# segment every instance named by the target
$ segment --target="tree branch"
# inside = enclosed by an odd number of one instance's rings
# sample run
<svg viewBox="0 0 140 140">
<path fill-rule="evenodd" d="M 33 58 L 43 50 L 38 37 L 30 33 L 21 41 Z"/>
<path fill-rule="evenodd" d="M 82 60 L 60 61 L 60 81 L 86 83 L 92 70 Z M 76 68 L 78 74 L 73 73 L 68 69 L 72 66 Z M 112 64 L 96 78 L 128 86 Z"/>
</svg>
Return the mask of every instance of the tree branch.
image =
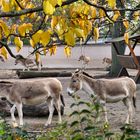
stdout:
<svg viewBox="0 0 140 140">
<path fill-rule="evenodd" d="M 23 10 L 24 9 L 21 5 L 18 0 L 15 0 L 19 7 Z"/>
<path fill-rule="evenodd" d="M 16 58 L 16 57 L 12 52 L 8 45 L 6 45 L 8 44 L 4 42 L 6 41 L 0 41 L 1 47 L 4 46 L 7 50 L 11 57 Z"/>
<path fill-rule="evenodd" d="M 114 22 L 107 13 L 107 9 L 106 11 L 105 7 L 98 5 L 92 3 L 87 0 L 83 0 L 84 2 L 91 6 L 101 9 L 105 12 L 106 17 L 110 20 Z"/>
<path fill-rule="evenodd" d="M 1 12 L 0 17 L 0 18 L 3 17 L 14 17 L 23 15 L 31 13 L 43 11 L 43 7 L 41 6 L 40 6 L 33 8 L 25 9 L 18 11 L 5 12 Z M 64 1 L 62 4 L 62 6 L 68 5 L 72 3 L 79 1 L 77 0 L 66 0 L 68 1 Z M 61 7 L 58 5 L 56 5 L 56 7 Z"/>
</svg>

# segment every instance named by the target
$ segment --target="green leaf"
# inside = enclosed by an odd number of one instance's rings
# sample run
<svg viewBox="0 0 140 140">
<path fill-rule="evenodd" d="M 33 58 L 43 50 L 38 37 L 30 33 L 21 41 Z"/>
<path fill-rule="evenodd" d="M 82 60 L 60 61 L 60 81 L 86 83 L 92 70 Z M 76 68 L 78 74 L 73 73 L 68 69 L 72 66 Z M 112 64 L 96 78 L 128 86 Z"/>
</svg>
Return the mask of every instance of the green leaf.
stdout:
<svg viewBox="0 0 140 140">
<path fill-rule="evenodd" d="M 77 125 L 78 124 L 80 123 L 77 121 L 73 121 L 70 126 L 72 127 Z"/>
<path fill-rule="evenodd" d="M 93 126 L 88 126 L 84 128 L 85 131 L 94 130 L 97 128 Z"/>
<path fill-rule="evenodd" d="M 92 112 L 88 111 L 90 110 L 84 109 L 79 113 L 82 114 L 90 114 Z"/>
<path fill-rule="evenodd" d="M 82 131 L 79 129 L 77 129 L 73 131 L 72 134 L 80 133 Z"/>
<path fill-rule="evenodd" d="M 69 115 L 70 117 L 74 115 L 79 115 L 79 112 L 78 111 L 74 111 Z"/>
<path fill-rule="evenodd" d="M 78 134 L 74 136 L 73 135 L 72 140 L 84 140 L 83 135 L 82 134 Z"/>
<path fill-rule="evenodd" d="M 111 132 L 107 132 L 106 134 L 105 132 L 105 137 L 109 137 L 115 134 Z"/>
<path fill-rule="evenodd" d="M 77 106 L 85 104 L 87 103 L 83 101 L 79 101 L 77 105 L 79 105 Z"/>
<path fill-rule="evenodd" d="M 70 107 L 71 108 L 75 106 L 77 106 L 77 104 L 76 103 L 72 103 Z"/>
<path fill-rule="evenodd" d="M 84 117 L 82 117 L 80 122 L 82 123 L 83 122 L 87 121 L 87 119 L 84 115 Z"/>
</svg>

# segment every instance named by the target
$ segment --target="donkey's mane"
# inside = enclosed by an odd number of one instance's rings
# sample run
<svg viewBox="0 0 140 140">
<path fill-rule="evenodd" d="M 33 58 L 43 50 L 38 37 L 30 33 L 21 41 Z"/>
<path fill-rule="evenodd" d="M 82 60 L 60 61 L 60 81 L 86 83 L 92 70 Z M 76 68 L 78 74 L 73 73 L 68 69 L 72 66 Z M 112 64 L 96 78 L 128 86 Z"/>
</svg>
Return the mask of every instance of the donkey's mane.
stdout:
<svg viewBox="0 0 140 140">
<path fill-rule="evenodd" d="M 95 78 L 94 77 L 85 72 L 82 72 L 83 74 L 91 78 Z"/>
</svg>

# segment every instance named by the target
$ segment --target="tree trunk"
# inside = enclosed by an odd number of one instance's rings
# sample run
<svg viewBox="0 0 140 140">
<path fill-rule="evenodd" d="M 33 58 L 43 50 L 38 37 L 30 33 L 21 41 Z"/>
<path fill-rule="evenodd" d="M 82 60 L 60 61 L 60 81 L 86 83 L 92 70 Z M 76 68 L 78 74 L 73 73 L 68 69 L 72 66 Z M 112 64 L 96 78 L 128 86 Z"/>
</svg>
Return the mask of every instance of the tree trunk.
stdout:
<svg viewBox="0 0 140 140">
<path fill-rule="evenodd" d="M 120 71 L 120 70 L 122 66 L 121 66 L 117 57 L 116 52 L 113 46 L 113 44 L 111 47 L 112 61 L 111 69 L 109 75 L 113 77 L 116 77 Z M 114 24 L 113 28 L 112 29 L 112 38 L 116 38 L 124 35 L 125 29 L 125 28 L 122 21 L 116 21 Z M 115 43 L 120 54 L 124 54 L 126 46 L 125 48 L 125 42 L 123 41 L 119 42 L 117 42 Z M 117 7 L 125 8 L 124 7 L 120 2 L 121 1 L 117 0 Z M 122 12 L 120 13 L 122 17 L 125 17 L 125 13 L 124 11 L 120 11 Z"/>
<path fill-rule="evenodd" d="M 70 77 L 72 75 L 71 72 L 61 71 L 63 72 L 53 72 L 39 71 L 17 71 L 17 74 L 20 79 L 32 78 L 41 77 Z"/>
<path fill-rule="evenodd" d="M 43 103 L 43 104 L 31 106 L 27 105 L 23 105 L 23 112 L 24 116 L 30 116 L 37 117 L 48 116 L 49 114 L 49 112 L 48 107 L 46 103 Z M 10 108 L 13 106 L 6 100 L 0 100 L 0 116 L 10 116 Z M 64 111 L 64 107 L 61 107 L 61 113 L 63 116 Z M 55 108 L 54 115 L 58 115 L 56 110 Z M 15 115 L 17 115 L 17 111 L 15 111 Z"/>
</svg>

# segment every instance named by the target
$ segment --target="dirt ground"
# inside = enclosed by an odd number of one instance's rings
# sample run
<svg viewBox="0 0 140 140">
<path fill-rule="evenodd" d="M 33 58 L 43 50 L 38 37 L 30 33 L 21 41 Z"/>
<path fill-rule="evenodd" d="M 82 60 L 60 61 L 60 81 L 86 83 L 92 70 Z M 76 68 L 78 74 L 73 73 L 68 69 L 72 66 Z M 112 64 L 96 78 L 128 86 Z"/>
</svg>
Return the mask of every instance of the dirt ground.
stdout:
<svg viewBox="0 0 140 140">
<path fill-rule="evenodd" d="M 115 130 L 119 130 L 123 125 L 125 121 L 127 113 L 126 108 L 121 101 L 117 103 L 111 104 L 107 104 L 108 116 L 109 121 L 111 129 Z M 59 77 L 58 79 L 62 82 L 63 88 L 63 93 L 65 101 L 66 107 L 65 105 L 64 115 L 62 118 L 65 122 L 65 120 L 69 120 L 69 115 L 72 111 L 72 108 L 71 110 L 70 105 L 75 101 L 67 94 L 66 90 L 68 86 L 70 79 L 70 77 Z M 44 127 L 43 126 L 47 118 L 47 117 L 26 117 L 25 115 L 24 119 L 25 127 L 29 130 L 39 130 Z M 138 84 L 137 86 L 137 103 L 136 101 L 137 108 L 135 114 L 134 113 L 133 124 L 134 128 L 136 128 L 140 130 L 140 89 Z M 10 80 L 17 78 L 15 71 L 8 70 L 6 71 L 0 71 L 0 79 L 3 79 L 3 77 Z M 105 74 L 106 72 L 107 71 L 91 70 L 87 72 L 93 75 L 96 75 Z M 82 91 L 78 91 L 77 94 L 82 98 L 80 99 L 88 101 L 88 95 Z M 57 116 L 56 115 L 53 119 L 53 124 L 56 124 L 57 120 Z M 10 117 L 5 118 L 9 121 L 10 119 Z"/>
</svg>

